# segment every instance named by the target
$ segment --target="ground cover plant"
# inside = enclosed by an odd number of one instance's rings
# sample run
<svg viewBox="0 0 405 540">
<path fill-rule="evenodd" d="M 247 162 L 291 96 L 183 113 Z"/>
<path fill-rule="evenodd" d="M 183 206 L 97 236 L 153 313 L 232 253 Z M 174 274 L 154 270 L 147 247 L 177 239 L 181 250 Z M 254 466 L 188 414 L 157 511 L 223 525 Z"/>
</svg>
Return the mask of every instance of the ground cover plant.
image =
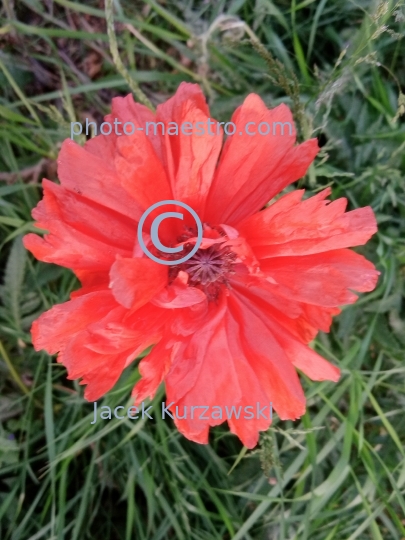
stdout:
<svg viewBox="0 0 405 540">
<path fill-rule="evenodd" d="M 403 40 L 405 7 L 401 2 L 252 0 L 97 2 L 5 0 L 0 10 L 0 208 L 1 249 L 0 364 L 0 537 L 7 539 L 253 539 L 405 539 L 405 390 L 404 266 L 405 262 L 405 61 Z M 70 123 L 89 118 L 99 122 L 109 111 L 112 97 L 133 92 L 135 99 L 161 103 L 171 96 L 182 81 L 199 82 L 206 95 L 214 118 L 225 122 L 250 91 L 259 94 L 269 107 L 285 102 L 293 111 L 300 142 L 317 136 L 322 150 L 304 178 L 286 190 L 305 188 L 310 196 L 330 185 L 333 199 L 347 196 L 349 209 L 370 205 L 376 214 L 379 231 L 360 252 L 373 262 L 381 273 L 376 289 L 348 307 L 335 319 L 330 334 L 320 334 L 312 346 L 343 370 L 339 383 L 315 382 L 300 376 L 308 400 L 307 413 L 297 422 L 275 420 L 256 449 L 248 451 L 224 425 L 211 430 L 209 446 L 188 442 L 168 420 L 112 420 L 91 425 L 94 407 L 83 398 L 83 386 L 66 379 L 66 370 L 50 356 L 33 351 L 29 326 L 43 311 L 66 300 L 80 284 L 69 270 L 36 261 L 23 247 L 21 237 L 28 232 L 36 232 L 30 212 L 42 196 L 42 177 L 57 181 L 56 160 L 62 140 L 70 136 Z M 98 403 L 111 407 L 131 405 L 130 392 L 139 377 L 137 362 L 125 370 L 116 387 Z M 153 401 L 157 409 L 165 397 L 161 390 Z M 75 138 L 83 144 L 85 134 Z"/>
</svg>

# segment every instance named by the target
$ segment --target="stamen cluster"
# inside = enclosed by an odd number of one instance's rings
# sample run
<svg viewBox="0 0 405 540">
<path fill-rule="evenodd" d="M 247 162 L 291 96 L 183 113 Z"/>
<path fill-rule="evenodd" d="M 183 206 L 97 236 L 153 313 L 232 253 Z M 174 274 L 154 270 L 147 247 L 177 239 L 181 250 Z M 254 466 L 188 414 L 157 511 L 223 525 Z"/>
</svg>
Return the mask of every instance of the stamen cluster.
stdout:
<svg viewBox="0 0 405 540">
<path fill-rule="evenodd" d="M 222 285 L 229 287 L 228 276 L 234 272 L 234 266 L 237 256 L 228 246 L 224 246 L 223 243 L 216 243 L 206 248 L 201 248 L 188 260 L 178 265 L 172 265 L 169 270 L 169 281 L 172 282 L 177 276 L 180 271 L 186 272 L 189 277 L 189 285 L 201 289 L 207 296 L 208 300 L 217 300 Z M 189 243 L 185 243 L 182 255 L 189 253 L 193 248 L 195 244 Z M 185 241 L 188 235 L 183 235 L 178 241 Z"/>
</svg>

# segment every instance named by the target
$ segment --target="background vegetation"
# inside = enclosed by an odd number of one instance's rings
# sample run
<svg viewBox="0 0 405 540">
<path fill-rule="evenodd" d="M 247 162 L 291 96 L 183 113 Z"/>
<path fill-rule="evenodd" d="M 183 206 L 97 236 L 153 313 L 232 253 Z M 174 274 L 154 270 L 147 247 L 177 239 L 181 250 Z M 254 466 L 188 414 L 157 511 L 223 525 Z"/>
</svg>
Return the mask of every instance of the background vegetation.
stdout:
<svg viewBox="0 0 405 540">
<path fill-rule="evenodd" d="M 391 1 L 376 3 L 364 0 L 172 0 L 114 0 L 114 21 L 101 0 L 81 2 L 66 0 L 4 0 L 0 13 L 0 230 L 2 278 L 0 316 L 0 536 L 3 540 L 36 539 L 199 539 L 400 540 L 405 538 L 405 364 L 404 271 L 405 259 L 405 161 L 404 90 L 405 84 L 404 5 Z M 169 421 L 112 421 L 90 425 L 93 407 L 83 399 L 83 387 L 66 379 L 66 370 L 47 355 L 33 352 L 29 331 L 32 321 L 54 304 L 66 301 L 78 284 L 70 271 L 34 260 L 22 247 L 21 236 L 34 228 L 30 212 L 41 197 L 41 178 L 56 179 L 56 160 L 62 140 L 69 136 L 69 123 L 89 116 L 99 121 L 109 110 L 112 97 L 141 90 L 154 105 L 168 98 L 182 80 L 199 82 L 207 93 L 213 117 L 225 122 L 249 92 L 258 92 L 270 107 L 283 101 L 293 107 L 301 139 L 318 135 L 323 151 L 300 184 L 312 193 L 331 185 L 334 197 L 347 196 L 350 208 L 371 205 L 378 216 L 379 232 L 362 251 L 381 271 L 378 287 L 337 316 L 330 334 L 321 334 L 315 343 L 318 351 L 342 367 L 343 375 L 338 384 L 303 382 L 308 400 L 307 414 L 297 423 L 276 421 L 255 451 L 246 451 L 224 425 L 212 430 L 209 447 L 188 442 Z M 125 371 L 116 388 L 101 401 L 105 406 L 127 405 L 131 388 L 139 376 L 135 363 Z"/>
</svg>

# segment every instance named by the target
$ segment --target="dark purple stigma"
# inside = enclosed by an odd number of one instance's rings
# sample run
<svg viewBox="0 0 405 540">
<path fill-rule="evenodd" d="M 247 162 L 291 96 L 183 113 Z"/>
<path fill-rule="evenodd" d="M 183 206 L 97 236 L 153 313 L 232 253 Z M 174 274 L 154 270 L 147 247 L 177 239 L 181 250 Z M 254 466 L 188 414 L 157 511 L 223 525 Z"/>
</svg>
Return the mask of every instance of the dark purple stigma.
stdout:
<svg viewBox="0 0 405 540">
<path fill-rule="evenodd" d="M 170 271 L 172 281 L 181 269 L 189 275 L 189 286 L 197 287 L 205 292 L 209 300 L 214 300 L 217 298 L 222 285 L 229 286 L 228 279 L 229 274 L 234 273 L 233 268 L 235 262 L 236 256 L 227 246 L 223 247 L 219 242 L 205 249 L 200 249 L 189 259 L 183 263 L 171 267 Z M 193 246 L 185 244 L 185 248 L 191 250 Z"/>
<path fill-rule="evenodd" d="M 207 285 L 216 281 L 224 277 L 229 270 L 229 253 L 224 252 L 219 245 L 215 244 L 206 249 L 199 249 L 189 260 L 184 263 L 183 268 L 190 276 L 190 282 L 195 284 L 200 283 L 203 285 Z"/>
</svg>

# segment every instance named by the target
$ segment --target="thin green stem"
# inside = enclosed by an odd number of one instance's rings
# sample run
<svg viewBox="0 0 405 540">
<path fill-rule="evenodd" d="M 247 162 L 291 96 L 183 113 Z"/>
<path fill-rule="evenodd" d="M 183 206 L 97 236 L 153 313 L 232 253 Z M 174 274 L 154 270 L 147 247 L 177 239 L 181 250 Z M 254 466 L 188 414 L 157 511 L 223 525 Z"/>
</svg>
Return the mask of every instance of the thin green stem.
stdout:
<svg viewBox="0 0 405 540">
<path fill-rule="evenodd" d="M 18 373 L 15 369 L 1 341 L 0 342 L 0 353 L 2 356 L 12 376 L 16 383 L 25 394 L 27 395 L 31 394 L 29 390 L 23 382 Z"/>
<path fill-rule="evenodd" d="M 130 75 L 120 58 L 114 26 L 113 7 L 113 0 L 105 0 L 105 8 L 107 27 L 107 32 L 109 40 L 110 51 L 112 56 L 113 61 L 119 73 L 120 73 L 127 83 L 139 102 L 145 105 L 153 111 L 154 111 L 154 107 L 148 98 L 141 89 L 138 84 Z"/>
</svg>

